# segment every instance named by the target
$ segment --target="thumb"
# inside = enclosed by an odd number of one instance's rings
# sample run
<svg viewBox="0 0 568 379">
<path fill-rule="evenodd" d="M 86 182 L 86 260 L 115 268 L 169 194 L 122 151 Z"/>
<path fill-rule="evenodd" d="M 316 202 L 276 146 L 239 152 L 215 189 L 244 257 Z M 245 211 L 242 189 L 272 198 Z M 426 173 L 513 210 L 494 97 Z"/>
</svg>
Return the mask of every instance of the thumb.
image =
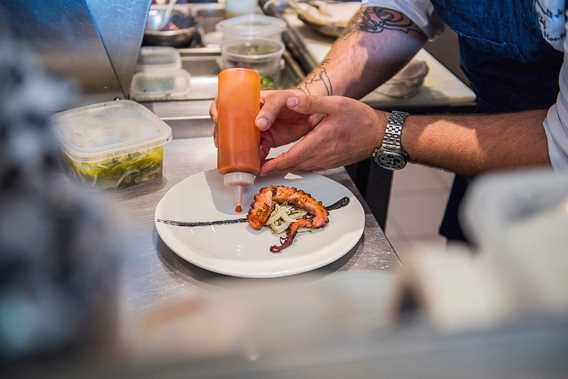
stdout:
<svg viewBox="0 0 568 379">
<path fill-rule="evenodd" d="M 287 100 L 286 105 L 291 109 L 299 113 L 308 114 L 313 114 L 318 113 L 329 114 L 341 108 L 339 105 L 339 97 L 323 96 L 300 96 L 296 97 L 292 97 Z"/>
</svg>

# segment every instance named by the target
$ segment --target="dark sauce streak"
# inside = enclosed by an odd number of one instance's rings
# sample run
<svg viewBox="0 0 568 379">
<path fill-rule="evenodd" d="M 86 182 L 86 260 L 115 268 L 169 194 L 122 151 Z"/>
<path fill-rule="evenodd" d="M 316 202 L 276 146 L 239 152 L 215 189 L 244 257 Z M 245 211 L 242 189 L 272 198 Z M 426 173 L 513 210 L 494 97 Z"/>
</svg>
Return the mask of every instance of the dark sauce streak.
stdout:
<svg viewBox="0 0 568 379">
<path fill-rule="evenodd" d="M 204 226 L 223 225 L 229 224 L 246 223 L 248 218 L 238 218 L 240 219 L 224 220 L 215 221 L 207 222 L 182 222 L 170 220 L 166 220 L 158 219 L 155 221 L 169 225 L 175 226 L 186 227 L 200 227 Z"/>
<path fill-rule="evenodd" d="M 326 207 L 327 210 L 330 211 L 336 210 L 342 208 L 346 206 L 350 203 L 350 201 L 349 197 L 344 197 L 342 198 L 336 202 Z"/>
<path fill-rule="evenodd" d="M 226 220 L 222 220 L 206 222 L 185 222 L 169 220 L 157 219 L 156 222 L 163 223 L 169 225 L 183 227 L 198 227 L 218 225 L 225 225 L 229 224 L 246 223 L 248 218 L 240 218 L 238 219 Z M 329 211 L 337 210 L 346 206 L 350 203 L 350 199 L 348 197 L 344 197 L 325 208 Z"/>
</svg>

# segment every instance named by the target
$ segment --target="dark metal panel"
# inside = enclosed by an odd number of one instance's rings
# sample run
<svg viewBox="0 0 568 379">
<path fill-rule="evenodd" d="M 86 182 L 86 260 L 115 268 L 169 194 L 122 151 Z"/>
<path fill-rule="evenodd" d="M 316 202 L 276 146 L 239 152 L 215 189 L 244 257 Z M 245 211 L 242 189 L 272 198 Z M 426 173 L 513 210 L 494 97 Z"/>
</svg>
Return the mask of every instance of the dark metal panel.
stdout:
<svg viewBox="0 0 568 379">
<path fill-rule="evenodd" d="M 9 0 L 0 2 L 0 8 L 3 12 L 8 25 L 16 37 L 29 43 L 32 49 L 38 54 L 47 68 L 62 77 L 78 81 L 85 92 L 94 93 L 108 93 L 109 99 L 122 94 L 121 88 L 113 68 L 98 34 L 85 0 Z"/>
<path fill-rule="evenodd" d="M 128 93 L 131 80 L 134 73 L 137 59 L 143 36 L 147 16 L 151 2 L 151 0 L 86 0 L 87 4 L 94 19 L 103 42 L 122 87 L 124 93 Z"/>
</svg>

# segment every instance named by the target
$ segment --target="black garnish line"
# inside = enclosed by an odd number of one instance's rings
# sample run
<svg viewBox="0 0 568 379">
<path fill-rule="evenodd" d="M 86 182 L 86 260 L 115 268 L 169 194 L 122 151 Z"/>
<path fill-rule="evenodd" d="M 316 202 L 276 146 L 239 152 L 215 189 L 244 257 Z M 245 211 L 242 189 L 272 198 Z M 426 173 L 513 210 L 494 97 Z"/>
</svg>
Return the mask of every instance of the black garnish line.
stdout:
<svg viewBox="0 0 568 379">
<path fill-rule="evenodd" d="M 201 227 L 206 226 L 221 225 L 243 223 L 247 223 L 247 218 L 238 218 L 240 219 L 222 220 L 215 221 L 193 222 L 187 222 L 161 219 L 157 219 L 156 222 L 163 223 L 169 225 L 183 227 Z M 348 205 L 351 200 L 347 197 L 343 197 L 334 203 L 326 207 L 327 210 L 330 211 L 336 210 L 344 207 Z"/>
<path fill-rule="evenodd" d="M 349 197 L 343 197 L 334 203 L 328 206 L 326 206 L 326 209 L 329 211 L 336 210 L 342 208 L 346 206 L 350 203 L 350 201 Z"/>
<path fill-rule="evenodd" d="M 246 223 L 248 218 L 240 218 L 238 219 L 226 220 L 222 220 L 207 222 L 184 222 L 169 220 L 158 219 L 155 221 L 169 225 L 175 226 L 186 227 L 197 227 L 204 226 L 223 225 L 227 224 Z"/>
</svg>

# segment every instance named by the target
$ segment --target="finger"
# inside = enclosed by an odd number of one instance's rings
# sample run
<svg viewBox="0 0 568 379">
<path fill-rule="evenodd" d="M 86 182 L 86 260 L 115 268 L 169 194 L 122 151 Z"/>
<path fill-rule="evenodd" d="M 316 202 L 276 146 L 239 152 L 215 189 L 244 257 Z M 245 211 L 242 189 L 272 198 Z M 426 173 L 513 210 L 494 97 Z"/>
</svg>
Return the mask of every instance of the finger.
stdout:
<svg viewBox="0 0 568 379">
<path fill-rule="evenodd" d="M 317 113 L 330 114 L 339 111 L 343 108 L 342 103 L 343 99 L 341 97 L 323 96 L 295 96 L 287 98 L 287 107 L 297 112 L 305 114 L 313 114 Z"/>
<path fill-rule="evenodd" d="M 215 126 L 214 129 L 213 133 L 214 143 L 217 148 L 218 148 L 218 139 L 217 126 Z"/>
<path fill-rule="evenodd" d="M 302 142 L 302 140 L 291 147 L 288 151 L 281 154 L 275 158 L 268 160 L 262 165 L 260 175 L 263 176 L 273 173 L 285 173 L 297 170 L 301 165 L 302 162 L 306 155 L 306 148 Z"/>
<path fill-rule="evenodd" d="M 323 114 L 313 114 L 309 116 L 308 120 L 309 124 L 313 127 L 317 126 L 324 118 L 326 116 Z"/>
<path fill-rule="evenodd" d="M 281 111 L 286 108 L 286 100 L 292 95 L 288 92 L 283 92 L 279 93 L 273 93 L 263 98 L 262 107 L 259 112 L 256 119 L 255 123 L 258 128 L 262 131 L 266 131 L 271 127 Z"/>
<path fill-rule="evenodd" d="M 259 152 L 261 165 L 263 165 L 266 161 L 266 159 L 270 151 L 270 146 L 264 143 L 261 143 L 260 147 L 259 145 Z"/>
<path fill-rule="evenodd" d="M 274 148 L 274 141 L 271 134 L 269 133 L 262 133 L 261 136 L 260 146 L 259 147 L 261 162 L 263 164 L 270 151 L 273 146 Z"/>
<path fill-rule="evenodd" d="M 218 114 L 217 110 L 216 99 L 215 100 L 211 102 L 209 109 L 209 114 L 212 119 L 214 123 L 217 123 Z"/>
</svg>

